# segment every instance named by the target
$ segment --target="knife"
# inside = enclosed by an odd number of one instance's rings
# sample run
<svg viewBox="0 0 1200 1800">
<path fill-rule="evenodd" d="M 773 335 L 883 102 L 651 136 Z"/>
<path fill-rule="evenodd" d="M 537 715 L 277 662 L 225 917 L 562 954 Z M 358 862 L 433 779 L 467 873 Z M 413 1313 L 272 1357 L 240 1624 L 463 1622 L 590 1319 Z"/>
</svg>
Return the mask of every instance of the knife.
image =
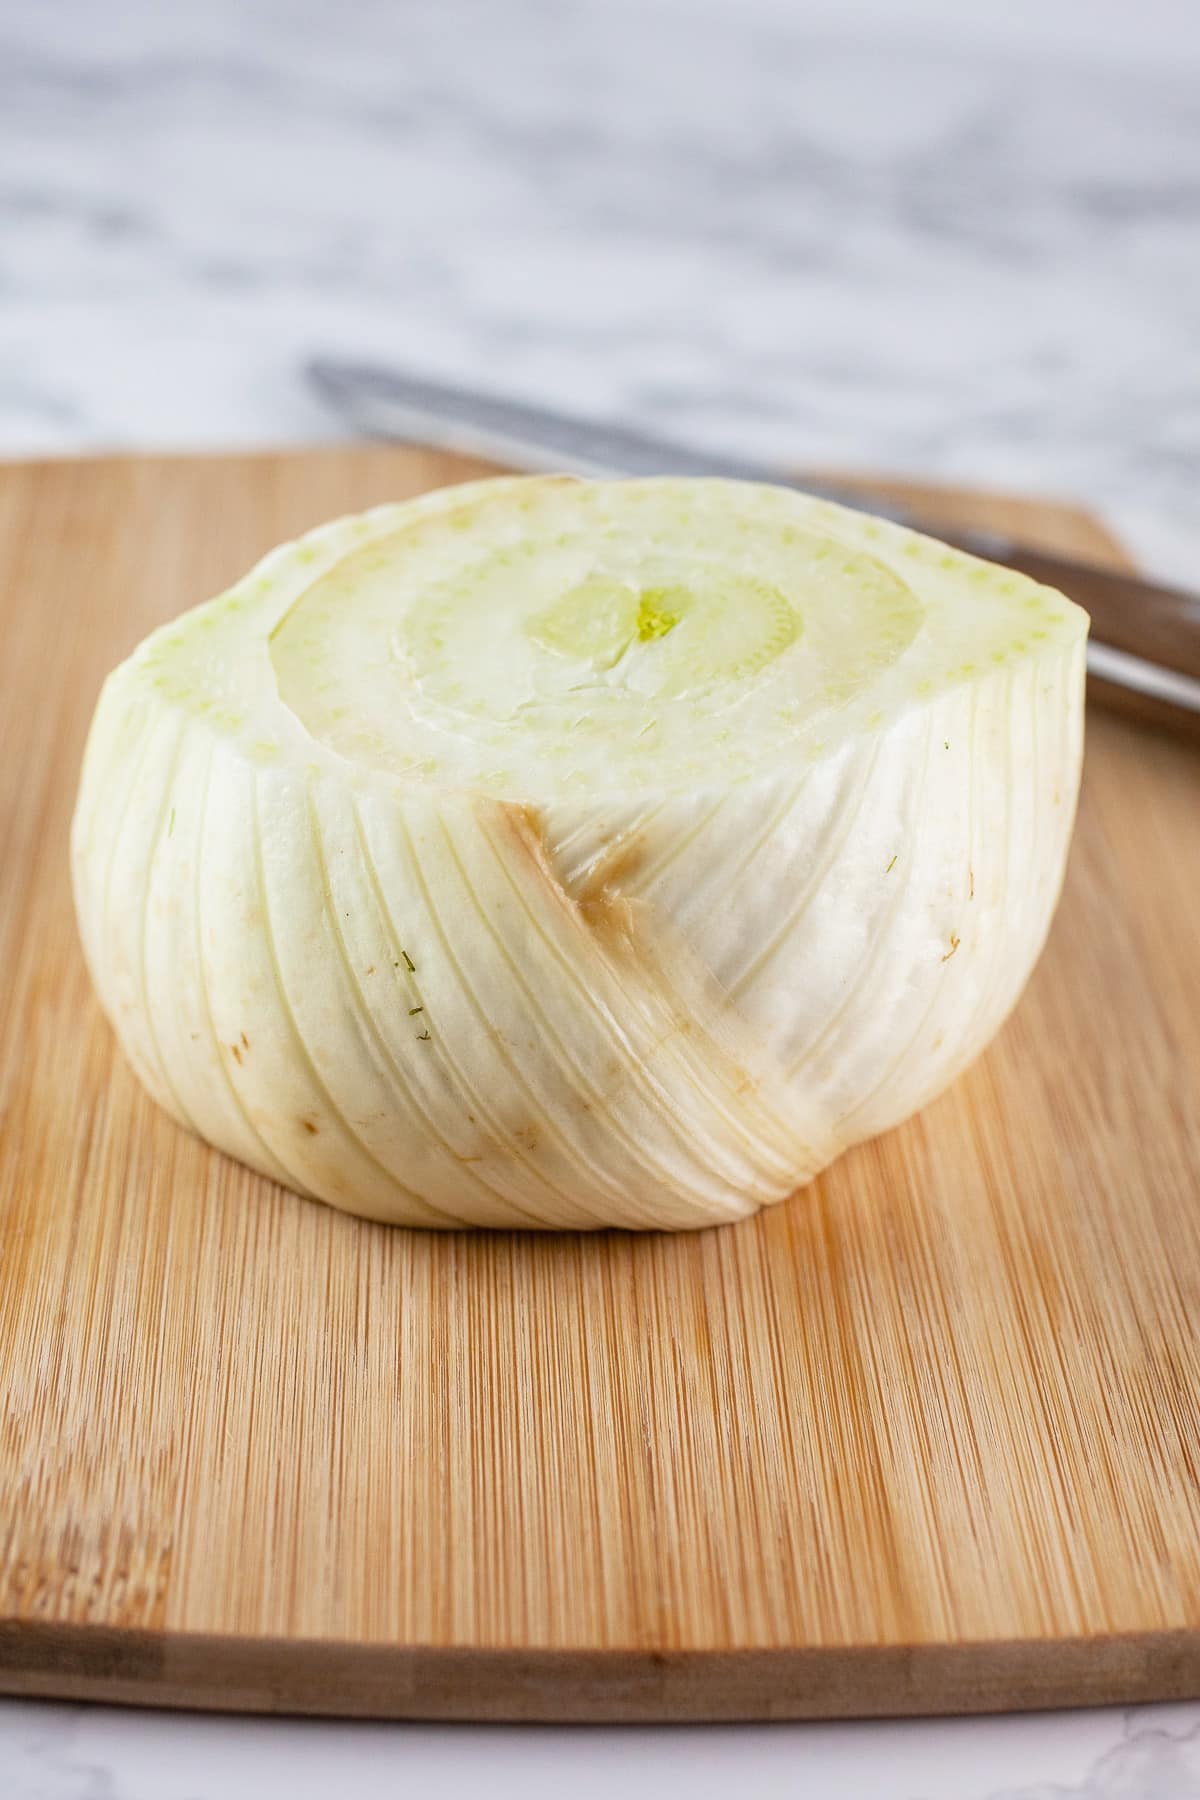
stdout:
<svg viewBox="0 0 1200 1800">
<path fill-rule="evenodd" d="M 1188 592 L 1035 548 L 998 531 L 939 527 L 932 512 L 868 489 L 800 479 L 746 457 L 698 450 L 613 424 L 583 419 L 500 396 L 483 394 L 372 365 L 317 358 L 307 368 L 314 390 L 365 436 L 431 445 L 518 468 L 596 477 L 613 475 L 718 477 L 787 486 L 933 534 L 964 552 L 1014 568 L 1071 596 L 1090 613 L 1093 625 L 1087 651 L 1090 696 L 1134 714 L 1200 736 L 1200 598 Z"/>
</svg>

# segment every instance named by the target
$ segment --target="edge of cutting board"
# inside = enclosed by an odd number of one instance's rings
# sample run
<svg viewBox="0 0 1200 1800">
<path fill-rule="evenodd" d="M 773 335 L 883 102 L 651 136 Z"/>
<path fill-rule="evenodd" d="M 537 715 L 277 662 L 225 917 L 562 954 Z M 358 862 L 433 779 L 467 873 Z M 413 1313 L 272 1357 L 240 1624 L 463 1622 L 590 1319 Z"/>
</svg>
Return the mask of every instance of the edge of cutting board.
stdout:
<svg viewBox="0 0 1200 1800">
<path fill-rule="evenodd" d="M 360 1644 L 322 1640 L 260 1639 L 0 1621 L 0 1692 L 25 1697 L 257 1714 L 528 1723 L 715 1723 L 983 1713 L 1192 1699 L 1200 1692 L 1200 1637 L 1188 1630 L 1138 1633 L 1063 1640 L 689 1652 Z"/>
</svg>

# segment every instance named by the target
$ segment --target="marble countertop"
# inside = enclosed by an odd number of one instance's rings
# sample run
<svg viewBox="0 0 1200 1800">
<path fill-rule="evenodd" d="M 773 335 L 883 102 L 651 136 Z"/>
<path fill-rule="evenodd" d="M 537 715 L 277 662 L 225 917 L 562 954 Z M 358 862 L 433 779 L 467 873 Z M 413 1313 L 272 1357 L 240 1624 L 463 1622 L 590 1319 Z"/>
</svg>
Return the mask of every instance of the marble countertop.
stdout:
<svg viewBox="0 0 1200 1800">
<path fill-rule="evenodd" d="M 0 11 L 0 455 L 330 440 L 349 431 L 314 395 L 304 371 L 315 356 L 371 358 L 716 444 L 818 465 L 889 470 L 1071 496 L 1095 505 L 1162 572 L 1194 581 L 1200 519 L 1200 13 L 1189 0 L 1068 0 L 963 6 L 956 0 L 613 0 L 591 7 L 497 0 L 215 0 L 163 7 L 154 0 L 47 0 Z M 503 1795 L 650 1793 L 677 1779 L 699 1798 L 751 1781 L 756 1796 L 853 1794 L 893 1800 L 1200 1797 L 1200 1705 L 1022 1719 L 672 1731 L 517 1731 L 210 1719 L 0 1702 L 0 1797 L 4 1800 L 188 1800 L 401 1794 L 414 1782 Z"/>
<path fill-rule="evenodd" d="M 0 1701 L 0 1792 L 6 1800 L 327 1800 L 342 1793 L 356 1800 L 393 1800 L 432 1791 L 442 1800 L 611 1800 L 635 1800 L 677 1790 L 692 1800 L 723 1800 L 740 1791 L 761 1800 L 1195 1800 L 1200 1794 L 1200 1708 L 1169 1706 L 968 1720 L 674 1728 L 534 1728 L 280 1721 Z"/>
<path fill-rule="evenodd" d="M 342 431 L 304 380 L 310 357 L 352 353 L 814 465 L 882 468 L 1089 499 L 1185 573 L 1195 555 L 1200 430 L 1200 15 L 1191 0 L 1058 0 L 963 7 L 947 0 L 615 0 L 591 8 L 524 0 L 412 0 L 398 8 L 345 0 L 209 0 L 164 8 L 153 0 L 48 0 L 0 20 L 0 453 L 328 439 Z"/>
</svg>

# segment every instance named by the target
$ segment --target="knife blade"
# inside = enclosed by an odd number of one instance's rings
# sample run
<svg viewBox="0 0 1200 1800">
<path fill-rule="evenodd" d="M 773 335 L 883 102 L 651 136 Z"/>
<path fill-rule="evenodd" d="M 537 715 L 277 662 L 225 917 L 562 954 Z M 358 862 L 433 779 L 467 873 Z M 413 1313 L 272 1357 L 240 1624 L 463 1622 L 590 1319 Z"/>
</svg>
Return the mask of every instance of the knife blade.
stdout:
<svg viewBox="0 0 1200 1800">
<path fill-rule="evenodd" d="M 522 469 L 597 477 L 620 475 L 718 477 L 787 486 L 933 534 L 970 554 L 1009 566 L 1070 595 L 1092 615 L 1092 630 L 1087 653 L 1090 695 L 1126 711 L 1200 736 L 1200 597 L 1129 573 L 1051 553 L 997 531 L 939 526 L 932 512 L 871 489 L 797 477 L 751 458 L 702 450 L 609 422 L 589 420 L 500 395 L 486 394 L 373 365 L 322 358 L 308 364 L 308 377 L 316 392 L 365 436 L 431 445 Z"/>
</svg>

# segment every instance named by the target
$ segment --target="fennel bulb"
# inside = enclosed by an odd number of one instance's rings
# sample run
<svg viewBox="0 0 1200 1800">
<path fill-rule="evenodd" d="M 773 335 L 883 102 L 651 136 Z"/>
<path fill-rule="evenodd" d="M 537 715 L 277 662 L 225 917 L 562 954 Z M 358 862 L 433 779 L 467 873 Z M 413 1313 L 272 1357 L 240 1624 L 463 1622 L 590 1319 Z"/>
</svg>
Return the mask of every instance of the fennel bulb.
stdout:
<svg viewBox="0 0 1200 1800">
<path fill-rule="evenodd" d="M 332 523 L 273 553 L 231 590 L 152 634 L 104 684 L 85 757 L 71 848 L 80 930 L 97 991 L 135 1070 L 155 1098 L 194 1133 L 299 1192 L 370 1217 L 421 1226 L 691 1227 L 742 1216 L 804 1184 L 847 1145 L 899 1122 L 943 1088 L 986 1044 L 1015 1002 L 1044 941 L 1063 875 L 1081 762 L 1086 614 L 1055 592 L 900 528 L 782 489 L 694 479 L 588 483 L 556 478 L 484 481 Z"/>
</svg>

